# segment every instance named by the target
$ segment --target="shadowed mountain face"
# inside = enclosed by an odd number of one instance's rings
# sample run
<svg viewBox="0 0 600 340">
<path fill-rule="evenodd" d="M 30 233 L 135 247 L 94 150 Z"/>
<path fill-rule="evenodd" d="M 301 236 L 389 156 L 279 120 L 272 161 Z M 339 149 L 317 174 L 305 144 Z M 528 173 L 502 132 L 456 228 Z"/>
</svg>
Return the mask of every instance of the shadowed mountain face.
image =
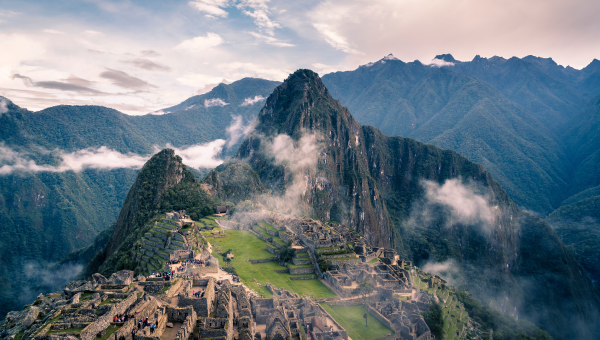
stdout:
<svg viewBox="0 0 600 340">
<path fill-rule="evenodd" d="M 253 130 L 242 143 L 237 156 L 207 176 L 206 183 L 233 191 L 254 186 L 259 192 L 255 198 L 278 209 L 287 211 L 297 209 L 322 220 L 336 220 L 347 224 L 364 234 L 374 245 L 395 247 L 404 257 L 424 266 L 434 263 L 453 267 L 456 285 L 508 312 L 533 320 L 559 338 L 568 338 L 566 331 L 576 321 L 582 336 L 590 336 L 593 326 L 588 327 L 598 316 L 598 297 L 584 271 L 545 221 L 519 210 L 502 188 L 483 167 L 454 152 L 402 137 L 387 137 L 375 128 L 360 125 L 340 103 L 334 99 L 316 74 L 308 70 L 298 70 L 275 90 L 260 113 Z M 236 188 L 234 175 L 245 184 Z M 302 155 L 302 162 L 292 155 Z"/>
</svg>

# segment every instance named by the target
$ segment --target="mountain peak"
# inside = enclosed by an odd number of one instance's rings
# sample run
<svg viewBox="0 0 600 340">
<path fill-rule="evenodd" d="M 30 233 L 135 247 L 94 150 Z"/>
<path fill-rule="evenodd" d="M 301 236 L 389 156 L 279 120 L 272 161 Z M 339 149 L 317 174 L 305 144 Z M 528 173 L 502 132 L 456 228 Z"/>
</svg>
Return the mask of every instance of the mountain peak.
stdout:
<svg viewBox="0 0 600 340">
<path fill-rule="evenodd" d="M 442 54 L 440 55 L 436 55 L 434 59 L 437 59 L 442 60 L 448 62 L 456 62 L 455 58 L 450 54 Z"/>
<path fill-rule="evenodd" d="M 297 139 L 306 131 L 321 130 L 325 128 L 323 122 L 329 121 L 329 117 L 345 110 L 338 101 L 333 99 L 317 73 L 307 69 L 300 69 L 289 76 L 268 98 L 265 106 L 258 115 L 255 130 L 267 136 L 273 136 L 281 133 L 285 133 Z"/>
<path fill-rule="evenodd" d="M 106 255 L 110 255 L 118 248 L 122 241 L 134 229 L 144 222 L 152 214 L 159 208 L 162 199 L 167 191 L 183 181 L 195 179 L 194 174 L 183 165 L 181 157 L 177 156 L 173 149 L 165 149 L 152 156 L 145 164 L 140 171 L 123 204 L 122 209 L 117 220 L 114 233 L 108 242 L 106 248 Z"/>
</svg>

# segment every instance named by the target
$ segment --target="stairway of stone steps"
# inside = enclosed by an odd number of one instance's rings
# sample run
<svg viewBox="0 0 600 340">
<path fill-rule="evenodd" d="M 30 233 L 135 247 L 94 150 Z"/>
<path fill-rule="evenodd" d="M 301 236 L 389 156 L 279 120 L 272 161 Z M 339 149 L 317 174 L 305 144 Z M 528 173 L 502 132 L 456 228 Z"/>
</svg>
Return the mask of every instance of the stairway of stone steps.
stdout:
<svg viewBox="0 0 600 340">
<path fill-rule="evenodd" d="M 151 230 L 144 235 L 141 241 L 142 243 L 141 248 L 133 251 L 142 268 L 144 268 L 146 274 L 162 271 L 165 261 L 169 260 L 171 255 L 177 250 L 183 249 L 187 242 L 186 237 L 176 232 L 178 227 L 173 220 L 163 219 L 159 222 L 155 223 Z"/>
</svg>

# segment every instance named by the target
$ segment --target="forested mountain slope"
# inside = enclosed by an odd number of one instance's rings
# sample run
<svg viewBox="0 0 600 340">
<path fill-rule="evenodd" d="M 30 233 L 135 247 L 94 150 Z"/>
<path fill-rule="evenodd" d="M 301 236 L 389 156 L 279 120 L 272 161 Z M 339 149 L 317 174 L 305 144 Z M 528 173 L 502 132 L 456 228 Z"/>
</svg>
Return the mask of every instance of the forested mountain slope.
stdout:
<svg viewBox="0 0 600 340">
<path fill-rule="evenodd" d="M 361 232 L 374 244 L 394 247 L 407 258 L 421 265 L 433 262 L 455 267 L 457 276 L 455 284 L 468 289 L 480 298 L 535 322 L 558 338 L 569 338 L 575 322 L 580 336 L 589 337 L 595 326 L 591 326 L 598 318 L 598 296 L 585 272 L 545 221 L 520 210 L 501 187 L 483 167 L 452 151 L 445 150 L 404 137 L 388 137 L 372 127 L 360 125 L 340 103 L 334 99 L 316 74 L 308 70 L 298 70 L 275 90 L 260 113 L 254 128 L 241 145 L 237 155 L 208 175 L 205 181 L 217 188 L 225 183 L 230 191 L 235 189 L 232 178 L 225 180 L 229 173 L 248 185 L 257 175 L 261 182 L 253 186 L 260 190 L 253 199 L 281 210 L 298 208 L 305 213 L 324 220 L 336 220 L 347 224 Z M 471 199 L 463 204 L 479 211 L 465 219 L 455 201 Z M 234 166 L 238 167 L 234 173 L 227 170 Z M 290 155 L 302 155 L 302 161 Z"/>
</svg>

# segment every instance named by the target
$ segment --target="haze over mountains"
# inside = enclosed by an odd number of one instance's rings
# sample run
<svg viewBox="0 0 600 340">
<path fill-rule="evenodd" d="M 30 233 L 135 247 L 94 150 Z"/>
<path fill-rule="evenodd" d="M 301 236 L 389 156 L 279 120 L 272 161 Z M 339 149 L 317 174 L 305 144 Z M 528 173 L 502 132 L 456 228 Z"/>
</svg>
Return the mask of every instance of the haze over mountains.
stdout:
<svg viewBox="0 0 600 340">
<path fill-rule="evenodd" d="M 402 62 L 390 56 L 352 71 L 323 75 L 323 83 L 310 76 L 310 86 L 300 81 L 274 93 L 271 102 L 264 101 L 279 83 L 249 78 L 215 88 L 210 92 L 163 110 L 164 115 L 128 116 L 111 109 L 94 106 L 59 106 L 33 113 L 4 100 L 5 108 L 0 116 L 0 139 L 4 153 L 0 165 L 0 216 L 2 223 L 0 276 L 14 279 L 1 281 L 2 314 L 19 303 L 11 292 L 19 289 L 27 274 L 18 269 L 27 261 L 57 261 L 75 249 L 91 244 L 94 236 L 114 222 L 138 169 L 155 149 L 168 145 L 182 149 L 221 141 L 189 155 L 189 161 L 210 152 L 209 162 L 197 162 L 195 168 L 213 168 L 228 154 L 249 161 L 248 165 L 227 163 L 205 178 L 223 197 L 245 198 L 233 176 L 244 177 L 244 191 L 281 193 L 291 182 L 282 164 L 295 160 L 260 157 L 252 134 L 237 150 L 249 125 L 264 107 L 255 132 L 270 136 L 286 134 L 298 143 L 305 129 L 317 131 L 334 141 L 330 149 L 313 148 L 312 140 L 305 140 L 309 153 L 321 152 L 329 156 L 324 176 L 308 176 L 316 190 L 307 202 L 321 218 L 339 220 L 346 218 L 374 242 L 395 247 L 416 261 L 458 259 L 462 269 L 477 283 L 476 270 L 493 263 L 497 293 L 505 290 L 509 281 L 533 275 L 538 281 L 552 274 L 565 280 L 553 282 L 559 287 L 533 293 L 520 286 L 518 295 L 531 299 L 522 308 L 546 308 L 551 312 L 540 319 L 557 318 L 556 310 L 573 308 L 591 313 L 597 294 L 587 283 L 576 262 L 544 221 L 522 212 L 511 201 L 551 220 L 567 246 L 596 282 L 600 271 L 595 260 L 600 254 L 597 240 L 597 201 L 600 194 L 600 62 L 596 60 L 582 70 L 561 67 L 550 60 L 535 57 L 515 58 L 476 58 L 470 62 L 458 62 L 449 55 L 439 55 L 436 66 Z M 446 179 L 457 178 L 482 182 L 491 189 L 491 200 L 502 206 L 504 219 L 510 215 L 521 222 L 518 227 L 503 219 L 501 231 L 494 230 L 494 237 L 484 238 L 456 227 L 445 229 L 442 220 L 414 230 L 399 226 L 411 216 L 417 196 L 425 190 L 417 178 L 432 179 L 441 186 Z M 102 146 L 134 160 L 108 169 L 89 159 L 78 167 L 64 161 L 70 157 L 83 157 L 82 149 L 104 161 L 107 151 Z M 288 88 L 308 86 L 314 93 L 298 100 Z M 407 137 L 459 152 L 443 151 L 396 135 Z M 531 250 L 546 247 L 547 260 L 543 260 Z M 551 296 L 552 305 L 539 305 L 542 294 Z M 560 295 L 570 296 L 576 306 L 566 306 Z M 288 139 L 277 140 L 284 151 L 290 146 Z M 563 265 L 551 268 L 555 259 Z M 570 320 L 562 320 L 559 324 L 566 327 Z M 339 99 L 345 109 L 330 98 Z M 509 271 L 500 268 L 509 263 Z M 257 175 L 248 177 L 249 169 Z"/>
</svg>

